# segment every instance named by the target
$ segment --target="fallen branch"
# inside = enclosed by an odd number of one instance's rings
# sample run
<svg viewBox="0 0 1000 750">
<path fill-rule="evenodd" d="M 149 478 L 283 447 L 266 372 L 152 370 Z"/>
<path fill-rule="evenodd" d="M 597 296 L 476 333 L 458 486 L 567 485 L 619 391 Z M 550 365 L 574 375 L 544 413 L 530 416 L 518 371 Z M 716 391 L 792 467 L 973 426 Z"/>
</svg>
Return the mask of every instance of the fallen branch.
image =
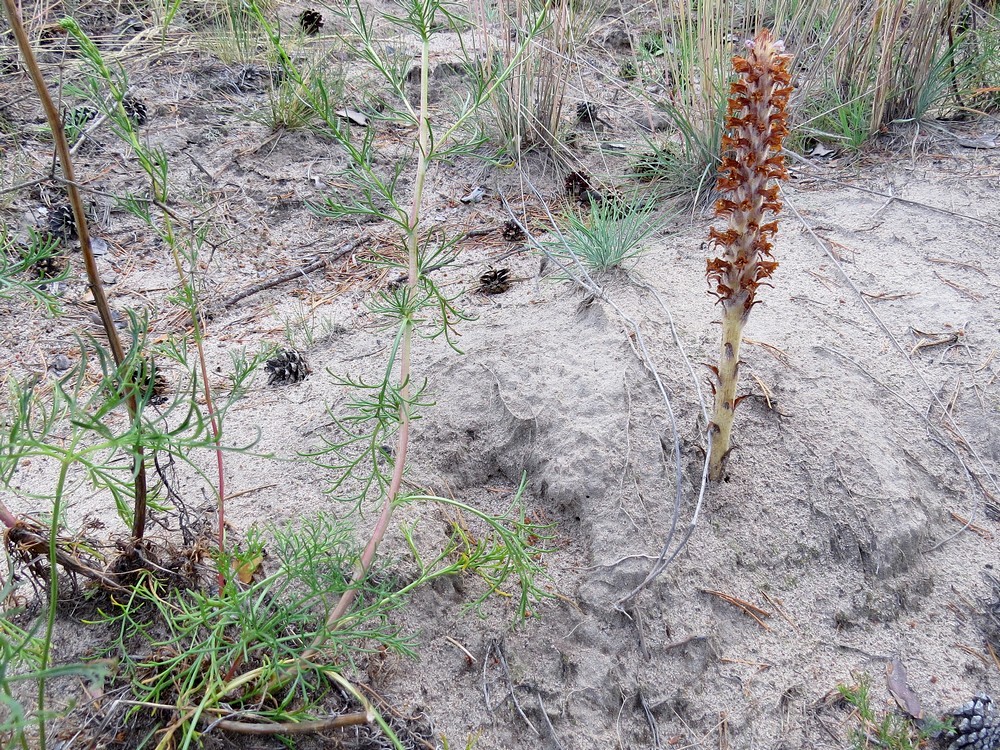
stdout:
<svg viewBox="0 0 1000 750">
<path fill-rule="evenodd" d="M 28 528 L 24 522 L 19 522 L 5 532 L 6 539 L 14 552 L 29 560 L 36 558 L 48 559 L 50 539 L 46 536 L 42 536 L 42 528 L 34 529 Z M 57 547 L 55 558 L 56 563 L 69 571 L 97 581 L 107 588 L 114 590 L 121 590 L 121 586 L 104 572 L 92 567 L 76 555 L 63 549 Z"/>
<path fill-rule="evenodd" d="M 221 306 L 227 308 L 248 297 L 318 270 L 329 264 L 337 261 L 344 257 L 365 241 L 367 237 L 362 237 L 343 245 L 331 258 L 326 254 L 322 254 L 314 258 L 304 266 L 279 274 L 246 289 L 222 301 Z"/>
<path fill-rule="evenodd" d="M 368 712 L 359 712 L 323 719 L 298 722 L 265 723 L 247 722 L 229 719 L 221 719 L 213 721 L 205 730 L 218 729 L 223 731 L 237 734 L 259 736 L 269 736 L 317 733 L 350 726 L 368 725 L 373 720 Z"/>
</svg>

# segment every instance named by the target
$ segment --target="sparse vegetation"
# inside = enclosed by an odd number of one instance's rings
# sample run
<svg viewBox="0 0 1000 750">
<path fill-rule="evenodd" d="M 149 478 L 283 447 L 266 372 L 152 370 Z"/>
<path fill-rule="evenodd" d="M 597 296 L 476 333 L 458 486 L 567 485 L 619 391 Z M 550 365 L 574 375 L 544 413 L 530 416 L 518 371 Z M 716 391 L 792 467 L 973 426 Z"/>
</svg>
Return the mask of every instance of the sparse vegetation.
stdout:
<svg viewBox="0 0 1000 750">
<path fill-rule="evenodd" d="M 729 451 L 744 324 L 777 264 L 771 256 L 787 144 L 862 160 L 886 133 L 917 139 L 923 127 L 994 114 L 1000 101 L 1000 23 L 990 6 L 941 0 L 754 2 L 744 5 L 708 0 L 616 6 L 592 0 L 452 4 L 443 0 L 345 1 L 318 8 L 245 0 L 172 0 L 137 9 L 107 3 L 35 5 L 3 0 L 11 32 L 0 35 L 0 341 L 9 357 L 0 376 L 0 519 L 6 531 L 0 619 L 0 745 L 26 750 L 64 747 L 63 722 L 75 721 L 81 744 L 103 733 L 118 748 L 222 747 L 219 734 L 291 747 L 304 735 L 354 736 L 364 748 L 450 747 L 449 741 L 380 695 L 383 662 L 419 658 L 427 644 L 407 617 L 411 603 L 480 616 L 493 631 L 452 632 L 431 644 L 457 658 L 451 679 L 475 673 L 490 712 L 508 701 L 535 741 L 558 745 L 559 719 L 576 693 L 594 705 L 639 706 L 644 722 L 620 747 L 697 745 L 696 737 L 661 737 L 656 723 L 697 714 L 678 697 L 647 700 L 642 683 L 616 685 L 612 670 L 563 692 L 509 669 L 503 637 L 551 607 L 577 604 L 546 570 L 553 554 L 601 590 L 602 608 L 588 600 L 565 638 L 597 639 L 587 617 L 625 614 L 644 652 L 677 648 L 693 661 L 719 658 L 695 636 L 679 641 L 644 622 L 639 601 L 690 540 Z M 451 397 L 447 376 L 475 319 L 563 293 L 565 280 L 610 312 L 623 361 L 600 377 L 624 382 L 622 393 L 604 399 L 582 375 L 553 384 L 574 415 L 625 413 L 624 440 L 593 443 L 576 466 L 538 440 L 551 415 L 535 406 L 537 384 L 501 376 L 483 362 L 475 390 L 486 426 L 449 427 L 455 454 L 416 453 L 430 463 L 482 460 L 484 466 L 444 479 L 411 463 L 423 418 Z M 716 410 L 710 416 L 685 345 L 702 350 L 706 331 L 679 330 L 665 298 L 692 297 L 707 309 L 703 288 L 658 288 L 646 279 L 658 234 L 686 205 L 695 221 L 709 199 L 728 226 L 710 231 L 720 257 L 707 261 L 710 290 L 722 307 L 722 360 L 712 368 Z M 872 706 L 868 680 L 837 688 L 859 717 L 855 747 L 917 748 L 929 733 Z M 613 467 L 621 519 L 588 518 L 589 478 Z M 592 528 L 626 528 L 636 546 L 597 558 L 586 539 Z M 869 565 L 865 540 L 834 541 L 829 533 L 800 554 L 811 561 L 840 546 Z M 798 567 L 757 588 L 778 613 L 777 594 L 808 578 Z M 685 367 L 666 375 L 648 328 L 678 349 Z M 498 324 L 475 352 L 516 352 L 518 341 Z M 700 251 L 686 237 L 654 263 L 681 266 Z M 784 417 L 773 380 L 754 374 L 769 414 Z M 67 623 L 100 641 L 84 653 L 59 636 Z M 489 729 L 469 722 L 450 746 L 477 747 Z M 605 322 L 579 314 L 579 346 L 564 356 L 588 358 L 587 326 Z M 605 280 L 639 300 L 632 316 L 606 293 Z M 533 481 L 516 460 L 575 477 Z M 235 303 L 285 284 L 289 287 L 245 313 Z M 553 642 L 563 680 L 584 671 Z M 771 611 L 728 597 L 764 627 Z M 836 623 L 851 629 L 864 619 L 844 603 Z M 649 539 L 667 538 L 658 557 L 645 560 Z M 753 341 L 792 371 L 776 345 Z M 733 541 L 719 565 L 747 554 Z M 299 420 L 297 406 L 320 402 L 323 408 Z M 924 337 L 909 356 L 947 341 Z M 971 299 L 979 292 L 953 281 L 948 288 Z M 785 550 L 771 541 L 768 554 L 783 565 Z M 975 262 L 946 266 L 987 276 Z M 727 537 L 727 522 L 713 521 L 712 536 Z M 948 344 L 968 347 L 965 329 Z"/>
<path fill-rule="evenodd" d="M 916 750 L 927 745 L 928 740 L 948 729 L 948 724 L 935 719 L 929 719 L 919 726 L 891 709 L 881 710 L 874 704 L 871 694 L 872 677 L 867 674 L 861 674 L 855 683 L 850 685 L 842 684 L 837 686 L 837 691 L 847 704 L 853 708 L 858 725 L 850 730 L 851 746 L 854 750 L 866 750 L 875 747 L 891 750 Z"/>
</svg>

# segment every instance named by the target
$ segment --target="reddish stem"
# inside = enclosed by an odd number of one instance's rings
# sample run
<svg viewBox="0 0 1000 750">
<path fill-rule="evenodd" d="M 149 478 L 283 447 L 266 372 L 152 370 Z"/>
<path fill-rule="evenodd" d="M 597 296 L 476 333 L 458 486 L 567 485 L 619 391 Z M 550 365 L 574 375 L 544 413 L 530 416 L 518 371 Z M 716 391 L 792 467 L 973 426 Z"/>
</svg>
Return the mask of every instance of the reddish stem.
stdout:
<svg viewBox="0 0 1000 750">
<path fill-rule="evenodd" d="M 0 501 L 0 520 L 6 528 L 10 529 L 16 527 L 18 520 L 2 501 Z"/>
</svg>

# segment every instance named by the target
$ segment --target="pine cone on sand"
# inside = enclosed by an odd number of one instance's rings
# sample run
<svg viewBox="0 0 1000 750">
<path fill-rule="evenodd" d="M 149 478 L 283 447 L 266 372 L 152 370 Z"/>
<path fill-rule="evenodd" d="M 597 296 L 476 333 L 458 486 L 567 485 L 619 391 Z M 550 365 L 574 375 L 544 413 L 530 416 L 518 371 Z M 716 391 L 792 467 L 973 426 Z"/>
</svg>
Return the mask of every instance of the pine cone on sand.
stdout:
<svg viewBox="0 0 1000 750">
<path fill-rule="evenodd" d="M 60 276 L 66 270 L 66 260 L 61 254 L 54 254 L 40 258 L 31 266 L 38 279 L 45 280 L 54 279 Z"/>
<path fill-rule="evenodd" d="M 954 727 L 943 736 L 949 750 L 1000 750 L 1000 716 L 997 712 L 996 705 L 988 695 L 980 694 L 945 718 L 951 718 Z"/>
<path fill-rule="evenodd" d="M 266 369 L 269 374 L 268 385 L 278 385 L 302 382 L 311 372 L 305 359 L 300 353 L 292 349 L 278 350 L 277 355 L 266 362 Z"/>
<path fill-rule="evenodd" d="M 565 178 L 564 183 L 566 193 L 571 196 L 579 198 L 589 191 L 593 189 L 589 175 L 585 171 L 580 170 L 569 173 Z"/>
<path fill-rule="evenodd" d="M 482 293 L 491 295 L 500 294 L 508 290 L 512 285 L 511 272 L 509 268 L 502 268 L 500 269 L 492 269 L 482 274 L 479 278 L 480 283 L 479 290 Z"/>
<path fill-rule="evenodd" d="M 122 107 L 128 119 L 137 127 L 145 124 L 148 119 L 148 110 L 145 104 L 139 99 L 130 95 L 126 95 L 122 100 Z"/>
<path fill-rule="evenodd" d="M 304 33 L 310 36 L 318 35 L 324 24 L 324 21 L 321 13 L 313 9 L 307 9 L 302 12 L 299 17 L 299 24 Z"/>
<path fill-rule="evenodd" d="M 503 239 L 508 242 L 517 242 L 524 238 L 525 234 L 520 225 L 513 220 L 508 220 L 502 227 L 501 232 Z"/>
<path fill-rule="evenodd" d="M 75 239 L 77 236 L 77 232 L 74 215 L 71 207 L 67 204 L 52 207 L 49 211 L 47 222 L 47 229 L 51 234 L 63 239 Z"/>
</svg>

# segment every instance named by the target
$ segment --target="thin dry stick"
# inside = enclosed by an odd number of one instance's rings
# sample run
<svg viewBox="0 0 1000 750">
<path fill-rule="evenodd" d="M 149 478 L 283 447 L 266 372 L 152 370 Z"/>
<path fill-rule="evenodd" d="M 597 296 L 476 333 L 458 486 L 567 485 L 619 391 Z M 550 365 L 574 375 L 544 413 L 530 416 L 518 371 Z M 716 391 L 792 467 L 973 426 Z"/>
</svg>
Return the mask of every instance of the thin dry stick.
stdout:
<svg viewBox="0 0 1000 750">
<path fill-rule="evenodd" d="M 770 632 L 771 628 L 761 618 L 770 617 L 771 613 L 743 600 L 723 592 L 705 589 L 701 589 L 702 592 L 714 596 L 735 606 L 745 614 L 753 619 L 762 627 Z"/>
<path fill-rule="evenodd" d="M 63 169 L 68 197 L 71 205 L 88 278 L 88 285 L 93 296 L 116 366 L 121 366 L 126 356 L 118 334 L 90 242 L 89 228 L 81 195 L 76 186 L 73 164 L 62 123 L 30 44 L 14 0 L 3 0 L 10 25 L 42 106 L 53 137 L 56 152 Z M 134 512 L 132 534 L 134 539 L 141 539 L 145 529 L 147 498 L 146 476 L 143 448 L 137 444 L 133 458 L 134 492 Z M 131 420 L 138 419 L 138 405 L 134 390 L 130 388 L 125 400 Z"/>
<path fill-rule="evenodd" d="M 319 255 L 303 266 L 284 272 L 252 286 L 226 299 L 221 303 L 221 307 L 229 307 L 250 296 L 306 275 L 337 261 L 349 254 L 359 245 L 366 241 L 367 237 L 362 237 L 342 245 L 330 258 L 325 254 Z"/>
<path fill-rule="evenodd" d="M 990 642 L 987 641 L 986 647 L 994 663 L 1000 671 L 1000 658 Z"/>
<path fill-rule="evenodd" d="M 532 730 L 536 735 L 541 736 L 541 734 L 527 717 L 516 695 L 516 689 L 514 685 L 506 658 L 502 641 L 493 640 L 492 643 L 493 648 L 496 653 L 509 689 L 510 696 L 517 712 L 524 721 Z"/>
<path fill-rule="evenodd" d="M 765 600 L 774 607 L 779 614 L 797 633 L 801 633 L 799 626 L 795 623 L 787 613 L 767 592 L 761 591 L 761 593 Z"/>
<path fill-rule="evenodd" d="M 552 724 L 549 718 L 540 692 L 535 692 L 539 703 L 539 708 L 549 733 L 549 738 L 557 750 L 564 750 L 556 735 Z"/>
<path fill-rule="evenodd" d="M 641 688 L 637 692 L 639 701 L 648 725 L 649 725 L 652 736 L 654 750 L 661 750 L 658 728 L 655 717 Z"/>
<path fill-rule="evenodd" d="M 15 551 L 28 556 L 36 556 L 40 558 L 48 558 L 50 549 L 50 541 L 40 534 L 27 528 L 23 522 L 18 523 L 16 518 L 4 534 L 8 543 L 14 546 Z M 92 567 L 73 554 L 61 548 L 56 549 L 56 563 L 67 570 L 84 576 L 100 583 L 109 590 L 121 590 L 121 586 L 103 572 Z M 9 519 L 5 516 L 3 521 L 6 525 Z"/>
<path fill-rule="evenodd" d="M 216 728 L 231 733 L 244 735 L 261 736 L 312 734 L 350 726 L 368 725 L 372 719 L 371 714 L 360 712 L 324 719 L 298 722 L 268 723 L 254 723 L 231 720 L 215 720 L 205 729 L 204 734 Z"/>
<path fill-rule="evenodd" d="M 1000 223 L 963 213 L 954 211 L 918 201 L 903 198 L 879 191 L 830 178 L 817 173 L 809 172 L 808 177 L 824 182 L 855 190 L 879 197 L 890 198 L 899 203 L 917 208 L 924 209 L 964 219 L 988 226 L 1000 229 Z M 792 151 L 784 150 L 783 154 L 811 166 L 809 161 Z"/>
</svg>

